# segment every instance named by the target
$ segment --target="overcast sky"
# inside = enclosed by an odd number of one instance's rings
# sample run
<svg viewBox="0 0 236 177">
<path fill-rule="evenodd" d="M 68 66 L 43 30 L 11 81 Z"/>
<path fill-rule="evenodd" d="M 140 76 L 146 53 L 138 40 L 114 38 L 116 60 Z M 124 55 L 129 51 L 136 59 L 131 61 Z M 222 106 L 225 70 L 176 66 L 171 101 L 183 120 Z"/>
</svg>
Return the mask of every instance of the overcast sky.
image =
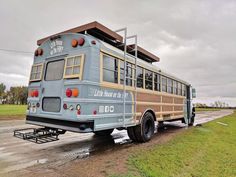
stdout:
<svg viewBox="0 0 236 177">
<path fill-rule="evenodd" d="M 36 41 L 49 35 L 94 21 L 98 21 L 111 29 L 118 29 L 127 26 L 129 35 L 138 34 L 139 45 L 155 54 L 161 58 L 160 62 L 156 64 L 162 69 L 192 84 L 197 90 L 198 101 L 212 102 L 215 100 L 220 100 L 225 101 L 230 104 L 236 106 L 236 75 L 235 71 L 236 65 L 236 0 L 180 0 L 176 1 L 170 0 L 141 1 L 121 0 L 117 1 L 107 0 L 92 1 L 86 0 L 81 1 L 77 0 L 59 0 L 55 1 L 37 0 L 11 0 L 4 1 L 0 1 L 0 49 L 6 49 L 33 52 L 37 48 Z M 0 82 L 4 82 L 9 87 L 19 85 L 27 85 L 30 69 L 33 59 L 33 54 L 29 53 L 22 53 L 8 52 L 0 50 Z"/>
</svg>

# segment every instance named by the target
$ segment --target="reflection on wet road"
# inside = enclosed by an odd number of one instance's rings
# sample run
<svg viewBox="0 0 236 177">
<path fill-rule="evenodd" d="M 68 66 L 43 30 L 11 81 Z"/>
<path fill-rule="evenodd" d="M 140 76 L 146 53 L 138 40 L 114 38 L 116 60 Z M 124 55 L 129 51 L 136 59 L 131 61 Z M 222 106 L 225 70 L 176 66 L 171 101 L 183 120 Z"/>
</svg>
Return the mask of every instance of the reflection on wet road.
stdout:
<svg viewBox="0 0 236 177">
<path fill-rule="evenodd" d="M 68 132 L 65 134 L 59 136 L 59 141 L 52 142 L 43 144 L 34 144 L 34 143 L 13 137 L 12 134 L 13 130 L 19 128 L 32 127 L 34 126 L 25 125 L 23 121 L 1 121 L 0 125 L 0 176 L 4 173 L 29 167 L 34 165 L 47 163 L 48 167 L 52 167 L 62 165 L 66 163 L 75 159 L 80 159 L 87 158 L 91 155 L 104 152 L 104 151 L 116 148 L 120 148 L 125 145 L 133 145 L 127 134 L 126 130 L 119 131 L 115 130 L 110 137 L 96 137 L 93 133 L 81 134 Z M 209 121 L 232 113 L 232 110 L 221 110 L 223 111 L 207 112 L 202 112 L 197 114 L 196 119 L 195 125 Z M 174 133 L 179 130 L 183 128 L 188 128 L 180 122 L 173 122 L 171 123 L 165 123 L 164 127 L 158 129 L 156 134 Z M 158 138 L 156 135 L 154 138 Z"/>
</svg>

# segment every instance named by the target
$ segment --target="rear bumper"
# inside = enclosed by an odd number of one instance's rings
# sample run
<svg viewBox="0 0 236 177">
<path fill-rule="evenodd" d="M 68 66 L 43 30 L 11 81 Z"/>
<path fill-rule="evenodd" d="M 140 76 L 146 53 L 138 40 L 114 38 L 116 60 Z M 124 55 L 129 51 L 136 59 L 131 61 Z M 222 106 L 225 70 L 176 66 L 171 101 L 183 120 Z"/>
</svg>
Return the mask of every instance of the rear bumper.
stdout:
<svg viewBox="0 0 236 177">
<path fill-rule="evenodd" d="M 70 121 L 55 119 L 48 118 L 35 116 L 31 116 L 27 115 L 26 118 L 26 122 L 27 124 L 31 124 L 45 127 L 56 128 L 69 131 L 76 132 L 84 133 L 89 132 L 93 132 L 94 128 L 94 122 L 92 121 L 80 122 Z"/>
</svg>

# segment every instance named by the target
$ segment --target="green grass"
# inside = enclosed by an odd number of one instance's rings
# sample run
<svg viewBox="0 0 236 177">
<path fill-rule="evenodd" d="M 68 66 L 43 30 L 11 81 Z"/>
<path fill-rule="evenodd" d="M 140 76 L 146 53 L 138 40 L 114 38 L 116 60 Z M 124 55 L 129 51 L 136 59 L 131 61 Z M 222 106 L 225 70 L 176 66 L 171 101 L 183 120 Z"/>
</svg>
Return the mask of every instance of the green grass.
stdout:
<svg viewBox="0 0 236 177">
<path fill-rule="evenodd" d="M 25 105 L 0 105 L 0 118 L 15 116 L 23 116 L 25 115 L 27 106 Z"/>
<path fill-rule="evenodd" d="M 201 127 L 194 127 L 189 129 L 178 135 L 173 139 L 167 143 L 160 145 L 156 145 L 149 150 L 143 150 L 131 155 L 128 161 L 128 173 L 119 175 L 114 174 L 114 176 L 134 176 L 157 177 L 236 177 L 236 111 L 234 114 L 205 124 Z M 216 123 L 221 122 L 227 124 L 227 126 Z"/>
<path fill-rule="evenodd" d="M 218 111 L 223 109 L 220 108 L 195 108 L 197 112 L 206 111 Z"/>
</svg>

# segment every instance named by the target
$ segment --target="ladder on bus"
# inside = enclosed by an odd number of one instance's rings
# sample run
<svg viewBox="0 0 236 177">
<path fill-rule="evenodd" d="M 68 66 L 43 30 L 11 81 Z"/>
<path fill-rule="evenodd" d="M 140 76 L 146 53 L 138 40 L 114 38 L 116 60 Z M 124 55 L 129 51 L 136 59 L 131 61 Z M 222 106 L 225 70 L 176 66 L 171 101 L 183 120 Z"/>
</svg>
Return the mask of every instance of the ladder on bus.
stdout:
<svg viewBox="0 0 236 177">
<path fill-rule="evenodd" d="M 135 87 L 134 96 L 134 111 L 133 115 L 136 122 L 136 116 L 137 102 L 136 104 L 137 98 L 137 58 L 138 54 L 137 35 L 127 36 L 127 29 L 126 27 L 121 29 L 114 31 L 118 33 L 121 32 L 125 33 L 124 34 L 124 37 L 122 43 L 123 41 L 122 45 L 124 45 L 124 66 L 123 83 L 123 127 L 126 127 L 125 121 L 126 117 L 126 81 L 127 67 L 126 63 L 127 53 L 127 39 L 134 39 L 134 48 L 130 50 L 134 50 L 135 54 L 135 67 L 131 70 L 132 72 L 134 68 L 135 73 L 132 79 L 132 82 L 134 82 L 134 89 Z M 131 44 L 130 46 L 132 46 Z"/>
</svg>

